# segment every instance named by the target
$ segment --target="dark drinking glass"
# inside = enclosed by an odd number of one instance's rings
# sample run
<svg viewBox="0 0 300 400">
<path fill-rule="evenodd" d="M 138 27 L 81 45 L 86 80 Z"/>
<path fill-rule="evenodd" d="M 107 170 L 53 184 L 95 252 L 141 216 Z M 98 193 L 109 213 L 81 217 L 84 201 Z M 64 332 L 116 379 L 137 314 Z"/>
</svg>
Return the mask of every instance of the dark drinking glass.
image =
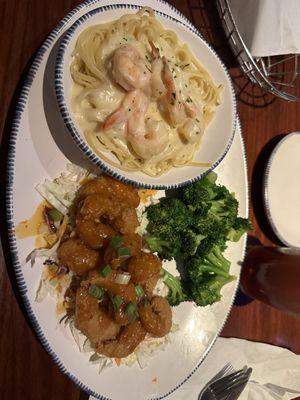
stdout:
<svg viewBox="0 0 300 400">
<path fill-rule="evenodd" d="M 300 249 L 294 248 L 256 246 L 249 249 L 244 261 L 241 277 L 241 287 L 244 293 L 249 296 L 264 302 L 294 316 L 300 317 Z"/>
</svg>

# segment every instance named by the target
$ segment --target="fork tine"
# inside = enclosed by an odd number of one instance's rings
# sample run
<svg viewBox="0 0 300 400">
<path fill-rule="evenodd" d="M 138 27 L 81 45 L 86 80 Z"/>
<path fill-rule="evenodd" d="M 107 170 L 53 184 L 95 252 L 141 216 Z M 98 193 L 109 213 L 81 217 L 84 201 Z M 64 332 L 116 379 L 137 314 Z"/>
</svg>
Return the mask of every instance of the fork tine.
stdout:
<svg viewBox="0 0 300 400">
<path fill-rule="evenodd" d="M 252 371 L 251 371 L 248 376 L 248 378 L 245 383 L 240 386 L 240 387 L 235 390 L 231 392 L 230 393 L 226 399 L 227 400 L 234 400 L 238 399 L 241 394 L 245 388 L 248 382 Z"/>
<path fill-rule="evenodd" d="M 229 374 L 233 372 L 234 370 L 234 369 L 231 363 L 229 362 L 214 376 L 210 379 L 204 387 L 203 387 L 198 396 L 198 400 L 201 399 L 203 394 L 207 389 L 212 383 Z"/>
<path fill-rule="evenodd" d="M 225 376 L 234 371 L 234 369 L 231 363 L 229 362 L 209 381 L 211 382 L 215 381 Z"/>
<path fill-rule="evenodd" d="M 211 389 L 215 392 L 219 391 L 219 389 L 222 389 L 232 382 L 233 382 L 241 376 L 245 375 L 244 374 L 244 370 L 242 369 L 240 370 L 239 370 L 223 377 L 216 381 L 211 383 Z"/>
<path fill-rule="evenodd" d="M 213 390 L 213 393 L 218 400 L 226 399 L 227 396 L 232 392 L 236 390 L 246 383 L 247 383 L 252 372 L 252 368 L 250 368 L 245 371 L 241 370 L 243 373 L 236 376 L 231 379 L 228 379 L 226 383 L 225 379 L 223 382 L 223 385 L 218 385 L 218 387 Z"/>
</svg>

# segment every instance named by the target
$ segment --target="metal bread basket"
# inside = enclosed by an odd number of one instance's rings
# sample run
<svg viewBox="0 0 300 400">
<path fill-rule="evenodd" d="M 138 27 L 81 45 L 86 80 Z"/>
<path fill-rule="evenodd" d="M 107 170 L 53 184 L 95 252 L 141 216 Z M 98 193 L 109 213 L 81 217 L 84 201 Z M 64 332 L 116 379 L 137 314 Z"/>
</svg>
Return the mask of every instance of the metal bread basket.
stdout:
<svg viewBox="0 0 300 400">
<path fill-rule="evenodd" d="M 298 86 L 298 81 L 300 70 L 298 63 L 298 54 L 280 55 L 254 58 L 250 53 L 239 33 L 227 0 L 217 0 L 217 4 L 218 12 L 220 17 L 229 43 L 243 71 L 253 83 L 258 85 L 262 89 L 284 100 L 291 101 L 300 101 Z"/>
</svg>

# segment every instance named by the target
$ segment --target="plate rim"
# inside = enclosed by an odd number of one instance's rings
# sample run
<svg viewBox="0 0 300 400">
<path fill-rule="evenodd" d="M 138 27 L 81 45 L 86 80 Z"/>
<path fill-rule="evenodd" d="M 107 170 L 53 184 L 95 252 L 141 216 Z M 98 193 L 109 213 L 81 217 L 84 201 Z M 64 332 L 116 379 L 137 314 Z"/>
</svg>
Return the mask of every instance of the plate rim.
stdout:
<svg viewBox="0 0 300 400">
<path fill-rule="evenodd" d="M 55 27 L 46 38 L 34 57 L 21 89 L 12 122 L 8 148 L 6 169 L 6 177 L 7 181 L 5 189 L 6 211 L 9 244 L 12 258 L 12 264 L 21 297 L 28 317 L 33 329 L 44 348 L 60 370 L 70 378 L 77 386 L 91 395 L 101 400 L 111 400 L 111 399 L 93 391 L 70 372 L 68 370 L 52 348 L 45 335 L 32 308 L 27 292 L 27 288 L 22 269 L 22 264 L 19 259 L 17 245 L 17 240 L 15 234 L 13 204 L 13 191 L 15 171 L 15 164 L 16 142 L 18 136 L 22 118 L 27 102 L 31 87 L 44 56 L 49 47 L 54 43 L 61 31 L 74 15 L 86 7 L 99 3 L 102 0 L 87 0 L 82 3 L 70 11 Z M 223 323 L 198 363 L 186 378 L 164 395 L 153 399 L 156 400 L 162 399 L 174 392 L 186 382 L 200 366 L 213 346 L 224 326 L 228 318 L 234 303 L 235 296 L 237 292 L 240 274 L 236 281 L 236 285 L 232 296 L 231 303 Z M 248 217 L 249 207 L 249 198 L 247 174 L 247 164 L 245 146 L 239 119 L 237 116 L 236 129 L 239 128 L 245 177 L 245 199 L 246 217 Z M 161 3 L 165 3 L 172 8 L 174 12 L 190 24 L 187 18 L 175 8 L 163 0 L 155 0 Z M 245 255 L 245 250 L 246 236 L 244 236 L 243 251 L 241 258 L 243 259 Z"/>
<path fill-rule="evenodd" d="M 287 241 L 279 231 L 273 218 L 270 205 L 268 190 L 270 184 L 269 180 L 270 176 L 270 171 L 275 157 L 279 149 L 284 143 L 286 141 L 292 137 L 296 135 L 300 135 L 300 131 L 294 131 L 287 134 L 281 138 L 272 151 L 270 156 L 268 160 L 264 171 L 263 180 L 262 187 L 263 185 L 263 202 L 265 211 L 269 222 L 275 234 L 280 241 L 285 245 L 289 247 L 300 248 L 300 246 L 296 246 Z"/>
<path fill-rule="evenodd" d="M 68 48 L 70 42 L 79 27 L 96 14 L 100 14 L 108 10 L 123 9 L 137 10 L 143 7 L 135 4 L 110 4 L 112 5 L 101 6 L 89 11 L 77 19 L 67 31 L 63 35 L 58 51 L 55 64 L 55 91 L 59 109 L 64 123 L 73 140 L 88 159 L 95 165 L 111 176 L 125 183 L 130 184 L 138 188 L 165 190 L 176 189 L 192 183 L 202 178 L 217 167 L 226 156 L 232 144 L 236 130 L 237 116 L 237 108 L 235 92 L 232 81 L 227 68 L 219 56 L 210 44 L 205 40 L 197 29 L 192 25 L 180 21 L 175 18 L 160 11 L 154 10 L 157 15 L 179 24 L 198 37 L 207 47 L 218 60 L 228 80 L 230 90 L 232 99 L 232 130 L 226 147 L 220 156 L 207 170 L 192 178 L 183 181 L 179 183 L 164 184 L 154 183 L 143 183 L 142 180 L 138 181 L 123 175 L 101 159 L 86 143 L 81 137 L 80 133 L 76 127 L 67 102 L 65 98 L 65 86 L 63 82 L 63 74 L 65 62 L 65 54 Z"/>
</svg>

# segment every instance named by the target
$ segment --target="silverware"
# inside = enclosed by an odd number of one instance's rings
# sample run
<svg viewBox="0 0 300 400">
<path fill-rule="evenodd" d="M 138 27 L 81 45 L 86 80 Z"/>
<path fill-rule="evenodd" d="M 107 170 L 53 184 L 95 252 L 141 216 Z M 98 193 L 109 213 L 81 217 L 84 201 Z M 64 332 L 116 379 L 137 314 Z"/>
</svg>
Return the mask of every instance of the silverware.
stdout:
<svg viewBox="0 0 300 400">
<path fill-rule="evenodd" d="M 200 400 L 202 395 L 209 385 L 213 382 L 235 371 L 231 363 L 227 363 L 217 374 L 210 379 L 199 393 L 198 400 Z"/>
<path fill-rule="evenodd" d="M 198 400 L 227 400 L 230 395 L 232 396 L 232 400 L 234 400 L 238 398 L 233 396 L 239 396 L 241 393 L 240 389 L 247 384 L 252 371 L 252 368 L 245 367 L 238 371 L 233 372 L 228 375 L 222 377 L 209 383 L 204 391 L 199 395 Z"/>
<path fill-rule="evenodd" d="M 249 380 L 250 376 L 249 374 L 249 377 L 244 384 L 243 384 L 237 389 L 229 395 L 226 399 L 227 400 L 237 400 L 245 388 Z M 250 373 L 251 375 L 251 372 Z"/>
</svg>

